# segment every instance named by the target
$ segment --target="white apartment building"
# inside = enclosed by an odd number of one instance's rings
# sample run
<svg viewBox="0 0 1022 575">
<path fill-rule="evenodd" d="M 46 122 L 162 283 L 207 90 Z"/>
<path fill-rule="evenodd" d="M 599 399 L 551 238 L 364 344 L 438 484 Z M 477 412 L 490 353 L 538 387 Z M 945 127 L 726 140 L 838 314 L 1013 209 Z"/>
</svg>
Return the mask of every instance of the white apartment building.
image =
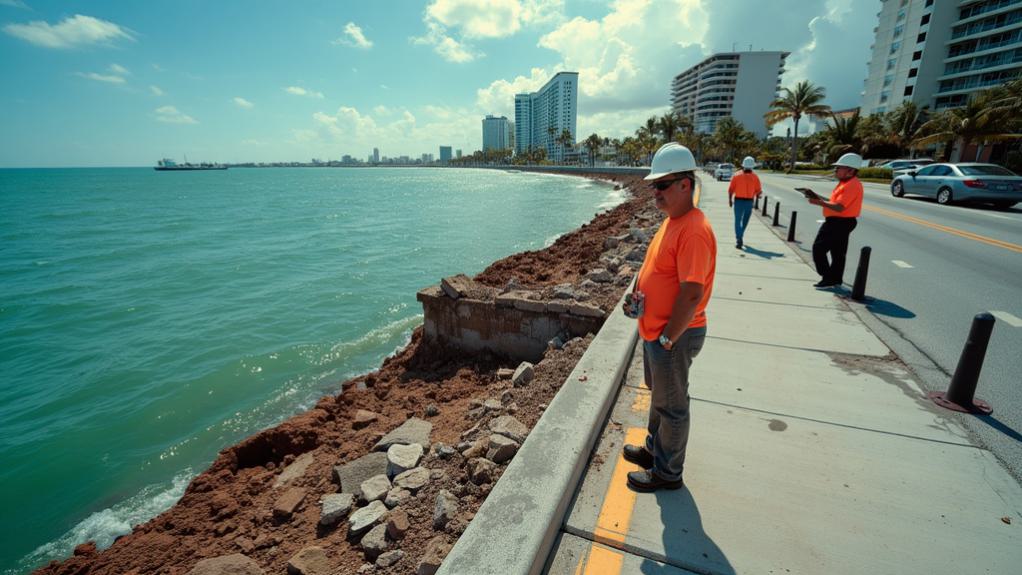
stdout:
<svg viewBox="0 0 1022 575">
<path fill-rule="evenodd" d="M 771 51 L 735 52 L 715 54 L 676 76 L 672 82 L 671 93 L 672 108 L 675 113 L 689 117 L 699 133 L 712 133 L 721 118 L 730 116 L 761 138 L 769 135 L 764 116 L 770 110 L 770 104 L 777 96 L 786 59 L 790 52 Z"/>
<path fill-rule="evenodd" d="M 547 158 L 557 162 L 563 162 L 564 149 L 556 140 L 565 129 L 571 134 L 573 143 L 576 142 L 578 77 L 578 72 L 559 72 L 539 90 L 533 93 L 519 94 L 515 95 L 515 152 L 520 153 L 530 149 L 542 148 L 546 150 Z"/>
<path fill-rule="evenodd" d="M 497 117 L 488 114 L 482 121 L 482 135 L 483 145 L 482 150 L 485 151 L 492 149 L 509 149 L 511 146 L 512 125 L 505 116 Z"/>
<path fill-rule="evenodd" d="M 906 100 L 936 110 L 964 105 L 974 93 L 1017 77 L 1022 71 L 1022 0 L 885 0 L 879 13 L 871 59 L 863 93 L 862 110 L 864 115 L 893 110 Z"/>
</svg>

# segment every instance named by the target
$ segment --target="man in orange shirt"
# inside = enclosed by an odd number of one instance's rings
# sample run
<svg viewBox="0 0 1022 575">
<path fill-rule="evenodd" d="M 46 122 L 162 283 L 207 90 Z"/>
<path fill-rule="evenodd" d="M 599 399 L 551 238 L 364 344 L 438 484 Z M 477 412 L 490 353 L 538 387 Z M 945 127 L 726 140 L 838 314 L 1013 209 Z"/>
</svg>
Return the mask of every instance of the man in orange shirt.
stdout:
<svg viewBox="0 0 1022 575">
<path fill-rule="evenodd" d="M 744 232 L 750 219 L 753 208 L 753 200 L 763 192 L 759 178 L 753 171 L 756 162 L 752 156 L 746 156 L 742 162 L 742 172 L 731 179 L 728 190 L 729 207 L 733 208 L 735 221 L 736 249 L 742 249 Z"/>
<path fill-rule="evenodd" d="M 820 228 L 813 245 L 813 257 L 816 268 L 822 279 L 813 286 L 823 289 L 842 285 L 849 237 L 857 224 L 856 218 L 860 215 L 864 192 L 862 184 L 856 176 L 863 162 L 860 155 L 853 153 L 846 153 L 834 164 L 835 176 L 838 181 L 828 201 L 811 192 L 806 194 L 810 203 L 822 207 L 825 221 Z"/>
<path fill-rule="evenodd" d="M 711 294 L 715 272 L 716 240 L 708 219 L 693 203 L 696 184 L 694 157 L 688 149 L 676 143 L 669 143 L 661 147 L 654 156 L 650 174 L 644 179 L 652 181 L 657 208 L 667 216 L 649 245 L 636 285 L 636 294 L 641 294 L 643 306 L 637 310 L 631 303 L 631 297 L 625 304 L 625 314 L 639 319 L 639 331 L 642 338 L 645 380 L 652 393 L 645 445 L 624 445 L 624 458 L 641 466 L 642 470 L 628 473 L 628 483 L 633 489 L 646 492 L 661 489 L 677 489 L 683 486 L 682 474 L 689 432 L 689 409 L 688 376 L 692 361 L 702 348 L 706 333 L 705 309 Z"/>
</svg>

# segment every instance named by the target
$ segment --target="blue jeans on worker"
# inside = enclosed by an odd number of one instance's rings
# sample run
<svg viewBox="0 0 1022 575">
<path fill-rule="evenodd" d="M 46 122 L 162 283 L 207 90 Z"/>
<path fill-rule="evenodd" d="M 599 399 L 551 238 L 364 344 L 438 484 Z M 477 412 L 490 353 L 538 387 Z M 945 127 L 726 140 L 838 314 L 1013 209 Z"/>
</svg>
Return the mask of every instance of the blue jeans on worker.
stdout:
<svg viewBox="0 0 1022 575">
<path fill-rule="evenodd" d="M 735 198 L 733 207 L 734 213 L 734 222 L 736 239 L 738 243 L 743 243 L 744 232 L 748 225 L 753 208 L 753 199 L 747 199 Z"/>
<path fill-rule="evenodd" d="M 706 327 L 688 328 L 668 351 L 657 341 L 643 341 L 643 360 L 645 381 L 652 391 L 645 447 L 654 457 L 654 470 L 660 478 L 670 481 L 680 480 L 682 476 L 689 432 L 689 370 L 693 360 L 702 349 L 706 334 Z"/>
</svg>

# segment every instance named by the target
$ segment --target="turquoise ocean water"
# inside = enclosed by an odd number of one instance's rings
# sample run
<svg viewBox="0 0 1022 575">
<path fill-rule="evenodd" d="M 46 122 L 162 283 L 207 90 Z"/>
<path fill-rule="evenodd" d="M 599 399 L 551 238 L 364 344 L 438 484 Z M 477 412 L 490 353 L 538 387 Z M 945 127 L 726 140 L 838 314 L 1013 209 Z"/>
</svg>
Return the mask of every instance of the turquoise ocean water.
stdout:
<svg viewBox="0 0 1022 575">
<path fill-rule="evenodd" d="M 192 477 L 210 463 L 220 449 L 308 407 L 346 379 L 377 367 L 384 357 L 405 344 L 422 317 L 415 291 L 453 273 L 477 274 L 492 261 L 518 251 L 541 248 L 624 198 L 608 186 L 575 178 L 488 170 L 486 169 L 233 169 L 225 171 L 161 173 L 148 169 L 0 170 L 0 486 L 0 565 L 5 573 L 22 573 L 46 560 L 67 556 L 76 544 L 94 539 L 102 546 L 173 504 Z"/>
</svg>

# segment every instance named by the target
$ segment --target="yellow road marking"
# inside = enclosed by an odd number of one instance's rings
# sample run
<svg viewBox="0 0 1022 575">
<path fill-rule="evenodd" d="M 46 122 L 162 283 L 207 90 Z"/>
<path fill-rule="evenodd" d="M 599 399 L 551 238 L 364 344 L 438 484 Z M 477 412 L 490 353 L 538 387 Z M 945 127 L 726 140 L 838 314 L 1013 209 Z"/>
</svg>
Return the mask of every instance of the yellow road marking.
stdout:
<svg viewBox="0 0 1022 575">
<path fill-rule="evenodd" d="M 918 218 L 897 212 L 871 206 L 863 206 L 863 209 L 874 212 L 894 218 L 899 219 L 962 237 L 968 239 L 1020 253 L 1022 253 L 1022 246 L 1008 242 L 991 238 L 970 232 L 934 223 Z"/>
<path fill-rule="evenodd" d="M 651 393 L 638 392 L 631 407 L 634 412 L 648 412 L 650 408 L 651 398 Z"/>
<path fill-rule="evenodd" d="M 582 575 L 582 571 L 585 560 L 584 556 L 580 558 L 575 571 L 573 575 Z"/>
<path fill-rule="evenodd" d="M 622 554 L 600 547 L 594 545 L 591 546 L 589 558 L 583 575 L 615 575 L 620 573 L 622 568 L 624 558 Z"/>
<path fill-rule="evenodd" d="M 610 484 L 594 529 L 594 539 L 598 542 L 613 546 L 620 546 L 624 542 L 628 531 L 636 497 L 636 493 L 627 487 L 627 472 L 638 470 L 638 467 L 624 460 L 623 455 L 619 455 L 613 471 Z M 644 445 L 647 429 L 634 427 L 627 430 L 624 442 L 639 445 Z"/>
</svg>

